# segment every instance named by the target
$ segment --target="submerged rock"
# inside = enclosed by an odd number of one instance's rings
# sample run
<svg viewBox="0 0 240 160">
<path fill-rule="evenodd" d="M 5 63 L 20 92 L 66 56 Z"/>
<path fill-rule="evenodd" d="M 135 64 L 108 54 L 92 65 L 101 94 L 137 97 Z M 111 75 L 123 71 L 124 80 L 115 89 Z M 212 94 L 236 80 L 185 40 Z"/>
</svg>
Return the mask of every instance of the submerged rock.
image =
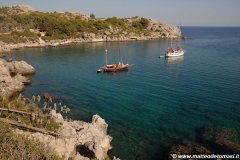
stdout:
<svg viewBox="0 0 240 160">
<path fill-rule="evenodd" d="M 240 151 L 240 133 L 236 130 L 232 128 L 218 127 L 208 127 L 210 128 L 205 128 L 202 138 L 203 142 L 211 145 L 216 149 L 221 151 L 222 150 L 227 153 L 239 153 Z"/>
<path fill-rule="evenodd" d="M 187 146 L 180 145 L 178 146 L 173 146 L 170 151 L 170 154 L 211 154 L 212 152 L 203 146 L 199 145 Z"/>
</svg>

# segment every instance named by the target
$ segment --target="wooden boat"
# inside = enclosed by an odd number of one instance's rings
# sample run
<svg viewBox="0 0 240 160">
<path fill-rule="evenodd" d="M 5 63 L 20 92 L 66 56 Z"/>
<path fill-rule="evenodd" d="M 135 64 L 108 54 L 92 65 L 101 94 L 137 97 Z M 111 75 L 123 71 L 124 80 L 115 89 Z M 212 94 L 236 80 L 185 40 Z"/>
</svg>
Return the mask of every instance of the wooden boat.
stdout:
<svg viewBox="0 0 240 160">
<path fill-rule="evenodd" d="M 128 70 L 129 66 L 129 64 L 118 63 L 120 64 L 115 64 L 107 65 L 102 68 L 104 72 L 115 72 L 124 71 Z"/>
<path fill-rule="evenodd" d="M 119 48 L 119 51 L 119 63 L 117 64 L 108 64 L 107 61 L 107 54 L 108 50 L 106 49 L 105 51 L 106 65 L 97 70 L 97 73 L 99 73 L 103 71 L 104 72 L 116 72 L 127 71 L 130 65 L 129 64 L 125 64 L 122 62 L 122 58 L 120 58 L 121 57 L 120 50 Z"/>
</svg>

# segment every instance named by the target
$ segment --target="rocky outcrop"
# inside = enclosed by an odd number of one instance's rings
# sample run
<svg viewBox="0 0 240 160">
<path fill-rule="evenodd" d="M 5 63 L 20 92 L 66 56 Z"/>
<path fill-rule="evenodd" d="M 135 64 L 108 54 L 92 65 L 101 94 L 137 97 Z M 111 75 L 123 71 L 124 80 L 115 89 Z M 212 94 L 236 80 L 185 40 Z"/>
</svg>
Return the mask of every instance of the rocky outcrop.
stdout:
<svg viewBox="0 0 240 160">
<path fill-rule="evenodd" d="M 20 43 L 15 44 L 11 43 L 5 43 L 1 41 L 0 42 L 0 52 L 8 52 L 15 49 L 26 48 L 40 47 L 44 47 L 48 45 L 47 44 L 42 42 L 42 40 L 40 40 L 32 42 Z"/>
<path fill-rule="evenodd" d="M 11 49 L 10 46 L 9 48 L 7 44 L 1 41 L 0 42 L 0 52 L 7 52 L 11 50 Z"/>
<path fill-rule="evenodd" d="M 38 132 L 34 133 L 20 130 L 16 130 L 16 133 L 25 135 L 28 137 L 34 138 L 38 140 L 48 147 L 52 148 L 57 155 L 63 156 L 66 160 L 71 157 L 76 160 L 91 159 L 95 158 L 101 160 L 105 160 L 108 156 L 107 152 L 112 148 L 111 145 L 112 138 L 107 134 L 107 130 L 108 126 L 104 119 L 97 115 L 93 115 L 91 123 L 80 121 L 67 121 L 63 119 L 62 115 L 53 110 L 49 114 L 56 122 L 61 123 L 61 127 L 58 132 L 62 137 L 54 137 L 50 135 L 46 135 Z M 0 59 L 0 96 L 7 98 L 11 97 L 14 93 L 23 91 L 24 87 L 24 84 L 28 84 L 31 83 L 31 80 L 22 75 L 35 73 L 35 69 L 24 61 L 16 61 L 8 62 L 4 59 Z"/>
<path fill-rule="evenodd" d="M 32 12 L 38 11 L 32 7 L 32 6 L 24 4 L 19 4 L 21 5 L 18 5 L 10 7 L 11 9 L 8 10 L 8 14 L 22 14 Z"/>
<path fill-rule="evenodd" d="M 111 144 L 112 138 L 107 133 L 107 129 L 108 125 L 106 123 L 104 119 L 97 115 L 92 116 L 92 122 L 90 123 L 85 122 L 81 121 L 65 121 L 60 113 L 56 113 L 53 109 L 50 114 L 55 121 L 62 123 L 59 133 L 63 136 L 58 138 L 49 135 L 45 135 L 40 133 L 36 133 L 26 132 L 18 130 L 17 133 L 26 135 L 27 137 L 31 137 L 36 139 L 44 143 L 48 147 L 52 148 L 58 155 L 63 156 L 66 160 L 71 157 L 75 159 L 91 159 L 95 158 L 99 160 L 106 159 L 108 157 L 107 152 L 112 148 L 110 142 Z"/>
<path fill-rule="evenodd" d="M 35 69 L 30 65 L 24 61 L 13 61 L 9 63 L 7 63 L 7 66 L 10 72 L 16 74 L 23 74 L 21 75 L 33 74 L 35 73 Z"/>
<path fill-rule="evenodd" d="M 146 30 L 150 32 L 146 35 L 142 35 L 148 39 L 166 38 L 182 38 L 181 30 L 177 27 L 173 25 L 165 23 L 163 23 L 159 22 L 152 19 L 146 19 L 150 22 L 149 23 L 146 29 Z M 145 18 L 143 17 L 138 17 L 138 16 L 136 17 L 128 18 L 128 23 L 131 25 L 133 22 L 138 21 L 142 18 Z"/>
<path fill-rule="evenodd" d="M 24 76 L 23 76 L 20 74 L 16 74 L 14 77 L 15 80 L 21 82 L 25 85 L 27 85 L 31 84 L 32 81 L 30 81 L 32 80 L 28 78 Z"/>
<path fill-rule="evenodd" d="M 23 74 L 31 74 L 35 73 L 35 69 L 24 61 L 16 61 L 8 62 L 3 59 L 0 58 L 0 96 L 7 98 L 10 98 L 15 93 L 20 92 L 24 90 L 24 84 L 30 84 L 31 82 L 32 81 L 28 78 L 23 76 Z"/>
<path fill-rule="evenodd" d="M 121 41 L 140 40 L 149 40 L 154 39 L 173 38 L 182 38 L 181 30 L 177 27 L 173 25 L 158 22 L 151 19 L 147 19 L 149 22 L 148 26 L 145 31 L 139 33 L 137 32 L 127 32 L 125 29 L 113 27 L 111 26 L 103 32 L 101 33 L 96 34 L 92 33 L 83 33 L 81 38 L 83 38 L 83 40 L 92 42 L 97 41 Z M 139 21 L 139 20 L 144 17 L 132 17 L 134 18 L 129 18 L 125 19 L 126 21 L 126 26 L 131 27 L 134 22 Z"/>
</svg>

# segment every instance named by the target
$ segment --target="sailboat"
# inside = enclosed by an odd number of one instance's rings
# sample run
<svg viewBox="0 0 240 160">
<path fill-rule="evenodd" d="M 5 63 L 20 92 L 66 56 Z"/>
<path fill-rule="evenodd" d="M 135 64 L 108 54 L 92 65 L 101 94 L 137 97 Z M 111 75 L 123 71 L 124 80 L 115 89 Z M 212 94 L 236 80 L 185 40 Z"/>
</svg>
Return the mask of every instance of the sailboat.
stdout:
<svg viewBox="0 0 240 160">
<path fill-rule="evenodd" d="M 165 57 L 174 57 L 183 56 L 185 51 L 180 47 L 178 45 L 176 48 L 170 47 L 172 48 L 168 48 L 166 52 Z"/>
<path fill-rule="evenodd" d="M 184 51 L 185 52 L 182 48 L 178 46 L 174 48 L 173 46 L 172 48 L 172 41 L 171 43 L 171 47 L 166 50 L 165 58 L 166 57 L 176 57 L 184 55 Z"/>
<path fill-rule="evenodd" d="M 166 51 L 165 57 L 174 57 L 183 56 L 185 51 L 179 46 L 175 47 L 172 47 L 172 38 L 171 40 L 171 47 L 166 50 Z"/>
<path fill-rule="evenodd" d="M 105 64 L 106 62 L 105 66 L 104 66 L 97 70 L 97 73 L 99 73 L 103 71 L 104 72 L 117 72 L 124 71 L 128 70 L 129 66 L 129 64 L 124 64 L 121 57 L 120 48 L 119 49 L 119 63 L 117 64 L 108 64 L 107 59 L 108 50 L 106 48 L 105 53 L 105 62 L 106 60 Z"/>
</svg>

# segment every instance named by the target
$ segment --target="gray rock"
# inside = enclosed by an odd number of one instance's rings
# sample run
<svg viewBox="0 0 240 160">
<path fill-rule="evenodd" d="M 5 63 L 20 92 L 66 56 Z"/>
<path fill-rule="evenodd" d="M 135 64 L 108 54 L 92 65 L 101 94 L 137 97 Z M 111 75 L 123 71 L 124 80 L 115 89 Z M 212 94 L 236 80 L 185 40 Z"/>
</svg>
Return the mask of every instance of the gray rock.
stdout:
<svg viewBox="0 0 240 160">
<path fill-rule="evenodd" d="M 32 6 L 24 4 L 19 4 L 21 5 L 14 6 L 11 8 L 18 10 L 19 13 L 20 11 L 24 13 L 29 12 L 34 12 L 37 10 L 32 7 Z"/>
<path fill-rule="evenodd" d="M 36 71 L 35 70 L 33 67 L 24 61 L 13 61 L 8 63 L 8 67 L 11 73 L 26 75 L 31 74 L 35 74 Z"/>
<path fill-rule="evenodd" d="M 109 31 L 105 31 L 104 34 L 106 35 L 110 35 L 113 34 Z"/>
<path fill-rule="evenodd" d="M 39 133 L 34 133 L 22 131 L 18 131 L 17 133 L 27 135 L 25 136 L 35 138 L 37 139 L 53 149 L 58 155 L 65 157 L 66 160 L 71 157 L 77 160 L 84 160 L 91 159 L 95 158 L 99 160 L 105 160 L 108 156 L 107 152 L 112 148 L 111 145 L 112 138 L 107 133 L 107 125 L 104 119 L 97 115 L 94 115 L 91 123 L 87 123 L 82 121 L 62 121 L 62 117 L 57 115 L 56 111 L 51 111 L 50 115 L 57 121 L 61 121 L 62 125 L 59 132 L 64 138 L 53 138 L 52 136 Z"/>
<path fill-rule="evenodd" d="M 92 39 L 96 38 L 96 37 L 95 33 L 90 33 L 89 32 L 88 37 Z"/>
<path fill-rule="evenodd" d="M 18 74 L 13 77 L 13 78 L 17 81 L 21 82 L 25 85 L 31 84 L 31 79 L 30 79 L 26 77 L 21 75 L 22 74 Z"/>
<path fill-rule="evenodd" d="M 4 59 L 0 59 L 0 96 L 7 98 L 9 98 L 15 94 L 15 93 L 20 92 L 24 90 L 24 84 L 30 84 L 31 82 L 31 80 L 21 75 L 24 74 L 29 74 L 35 72 L 35 69 L 24 61 L 19 63 L 15 61 L 13 62 L 15 63 L 10 62 L 6 62 Z M 14 75 L 11 74 L 14 73 Z"/>
<path fill-rule="evenodd" d="M 101 116 L 95 115 L 92 117 L 92 124 L 94 128 L 98 130 L 103 132 L 103 134 L 107 134 L 107 129 L 108 125 L 105 121 L 105 120 L 100 117 Z"/>
<path fill-rule="evenodd" d="M 64 121 L 64 120 L 61 114 L 60 113 L 56 113 L 56 110 L 51 110 L 50 114 L 51 118 L 55 119 L 55 121 L 59 123 L 63 123 Z"/>
</svg>

